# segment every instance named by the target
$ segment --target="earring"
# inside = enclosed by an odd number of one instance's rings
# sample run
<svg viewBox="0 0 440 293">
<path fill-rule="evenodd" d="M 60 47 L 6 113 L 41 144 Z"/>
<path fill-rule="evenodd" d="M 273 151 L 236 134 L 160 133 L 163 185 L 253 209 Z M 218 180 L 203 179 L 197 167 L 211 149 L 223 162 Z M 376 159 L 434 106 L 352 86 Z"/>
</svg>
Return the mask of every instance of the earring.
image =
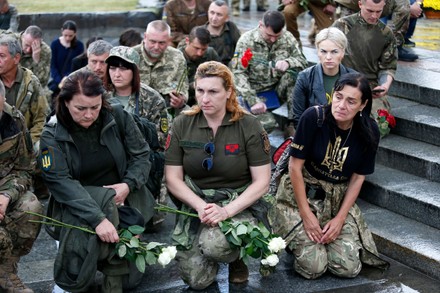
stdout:
<svg viewBox="0 0 440 293">
<path fill-rule="evenodd" d="M 360 111 L 360 117 L 362 117 L 362 111 Z"/>
</svg>

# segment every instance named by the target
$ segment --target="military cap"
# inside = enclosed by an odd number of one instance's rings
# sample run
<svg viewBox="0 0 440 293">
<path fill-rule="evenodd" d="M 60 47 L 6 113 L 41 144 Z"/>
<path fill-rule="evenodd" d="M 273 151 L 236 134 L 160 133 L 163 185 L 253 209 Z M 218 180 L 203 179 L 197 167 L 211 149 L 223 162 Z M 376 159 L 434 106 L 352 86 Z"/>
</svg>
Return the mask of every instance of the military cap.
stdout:
<svg viewBox="0 0 440 293">
<path fill-rule="evenodd" d="M 138 66 L 140 60 L 140 56 L 139 55 L 133 48 L 124 46 L 116 46 L 111 49 L 108 57 L 106 58 L 105 62 L 108 63 L 108 60 L 113 57 L 117 57 L 122 59 L 129 63 L 133 64 L 137 66 Z"/>
</svg>

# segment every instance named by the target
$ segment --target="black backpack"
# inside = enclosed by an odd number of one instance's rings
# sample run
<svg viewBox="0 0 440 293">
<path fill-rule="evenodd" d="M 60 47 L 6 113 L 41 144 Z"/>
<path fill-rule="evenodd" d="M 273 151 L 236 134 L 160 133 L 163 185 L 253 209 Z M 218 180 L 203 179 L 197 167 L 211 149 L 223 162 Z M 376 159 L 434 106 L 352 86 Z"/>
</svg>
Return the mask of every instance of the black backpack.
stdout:
<svg viewBox="0 0 440 293">
<path fill-rule="evenodd" d="M 160 194 L 161 184 L 164 172 L 165 159 L 164 154 L 160 149 L 156 125 L 145 118 L 139 116 L 135 114 L 130 113 L 139 129 L 142 134 L 149 145 L 151 150 L 149 159 L 151 164 L 151 167 L 147 183 L 146 184 L 147 187 L 153 195 L 156 200 Z M 123 114 L 122 111 L 124 111 L 121 105 L 112 104 L 112 107 L 116 113 L 115 120 L 118 125 L 119 130 L 122 138 L 124 138 L 124 133 L 120 130 L 124 129 L 123 125 L 123 121 L 121 119 Z"/>
</svg>

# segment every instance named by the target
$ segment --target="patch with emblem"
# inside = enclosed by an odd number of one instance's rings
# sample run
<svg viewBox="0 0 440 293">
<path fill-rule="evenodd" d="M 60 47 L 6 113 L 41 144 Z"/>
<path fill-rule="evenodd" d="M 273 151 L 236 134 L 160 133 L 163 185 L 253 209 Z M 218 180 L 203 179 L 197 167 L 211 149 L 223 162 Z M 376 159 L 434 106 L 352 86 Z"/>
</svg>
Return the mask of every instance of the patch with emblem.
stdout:
<svg viewBox="0 0 440 293">
<path fill-rule="evenodd" d="M 225 147 L 225 155 L 238 155 L 240 151 L 240 149 L 239 144 L 226 144 Z"/>
<path fill-rule="evenodd" d="M 270 143 L 268 135 L 266 131 L 265 131 L 261 133 L 260 133 L 263 145 L 263 149 L 266 154 L 269 154 L 270 152 Z"/>
<path fill-rule="evenodd" d="M 54 163 L 53 160 L 53 149 L 49 150 L 49 148 L 44 148 L 43 150 L 42 148 L 40 159 L 41 167 L 43 171 L 49 171 L 52 167 Z"/>
<path fill-rule="evenodd" d="M 160 120 L 160 130 L 164 133 L 168 133 L 169 125 L 168 126 L 168 121 L 167 117 L 161 117 Z"/>
<path fill-rule="evenodd" d="M 170 144 L 171 138 L 171 131 L 167 136 L 165 147 L 165 150 L 168 150 Z"/>
</svg>

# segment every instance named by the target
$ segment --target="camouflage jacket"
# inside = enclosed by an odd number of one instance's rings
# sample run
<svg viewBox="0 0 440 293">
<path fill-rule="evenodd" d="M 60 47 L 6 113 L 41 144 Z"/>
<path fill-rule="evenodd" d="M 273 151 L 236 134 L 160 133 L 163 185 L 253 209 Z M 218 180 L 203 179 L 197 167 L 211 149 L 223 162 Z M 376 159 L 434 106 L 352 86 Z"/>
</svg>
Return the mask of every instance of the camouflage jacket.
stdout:
<svg viewBox="0 0 440 293">
<path fill-rule="evenodd" d="M 307 65 L 307 61 L 299 48 L 296 40 L 291 33 L 285 30 L 275 43 L 270 46 L 266 43 L 257 27 L 243 34 L 238 41 L 236 48 L 237 56 L 232 60 L 230 65 L 233 71 L 237 93 L 251 106 L 261 101 L 255 94 L 259 92 L 274 89 L 276 85 L 280 80 L 284 73 L 278 72 L 273 70 L 273 66 L 277 61 L 284 60 L 289 63 L 290 69 L 294 69 L 298 72 L 304 69 Z M 253 56 L 247 67 L 244 67 L 241 61 L 244 53 L 248 48 L 252 51 Z"/>
<path fill-rule="evenodd" d="M 376 84 L 383 76 L 389 75 L 394 77 L 397 67 L 397 52 L 396 41 L 390 28 L 381 22 L 374 25 L 368 23 L 360 16 L 360 12 L 337 20 L 332 26 L 341 30 L 347 37 L 349 44 L 350 52 L 346 54 L 342 62 L 345 66 L 353 69 L 366 75 L 369 81 Z"/>
<path fill-rule="evenodd" d="M 26 127 L 24 118 L 20 112 L 6 103 L 0 120 L 0 193 L 6 193 L 11 196 L 11 203 L 15 202 L 16 200 L 30 188 L 32 181 L 31 177 L 36 165 L 35 157 L 33 153 L 32 142 L 28 131 Z"/>
<path fill-rule="evenodd" d="M 186 61 L 182 53 L 177 49 L 170 47 L 166 49 L 162 57 L 158 62 L 154 63 L 150 61 L 144 49 L 144 40 L 142 43 L 134 47 L 134 48 L 139 54 L 141 58 L 139 66 L 141 81 L 159 92 L 165 99 L 168 104 L 167 95 L 176 89 L 180 80 L 183 76 L 183 85 L 181 91 L 185 96 L 188 96 L 188 79 L 184 76 L 186 69 Z"/>
<path fill-rule="evenodd" d="M 196 6 L 194 10 L 190 10 L 184 2 L 183 0 L 169 0 L 165 5 L 163 13 L 163 20 L 167 22 L 171 29 L 171 33 L 172 41 L 175 47 L 186 35 L 188 35 L 193 27 L 205 24 L 208 20 L 208 16 L 207 12 L 211 3 L 211 0 L 196 0 Z"/>
<path fill-rule="evenodd" d="M 49 111 L 49 106 L 46 98 L 42 93 L 42 88 L 38 79 L 30 70 L 19 66 L 17 71 L 16 80 L 13 86 L 18 86 L 17 96 L 12 99 L 16 101 L 15 105 L 25 118 L 26 124 L 31 134 L 33 143 L 38 142 L 44 125 L 46 116 Z M 6 93 L 7 100 L 9 100 L 8 93 Z"/>
<path fill-rule="evenodd" d="M 227 21 L 224 26 L 222 31 L 220 35 L 211 35 L 210 47 L 214 48 L 218 54 L 223 64 L 228 65 L 232 58 L 233 58 L 236 46 L 241 34 L 237 26 L 233 22 Z M 209 23 L 206 23 L 203 27 L 207 28 Z"/>
<path fill-rule="evenodd" d="M 38 63 L 34 62 L 33 57 L 32 59 L 32 54 L 22 55 L 20 61 L 20 65 L 26 68 L 31 70 L 38 78 L 43 88 L 47 85 L 50 77 L 50 64 L 52 55 L 50 46 L 43 41 L 42 40 L 41 45 L 40 61 Z M 24 32 L 18 33 L 13 33 L 9 31 L 0 31 L 0 34 L 7 34 L 15 38 L 19 41 L 20 45 L 22 44 L 21 38 Z"/>
<path fill-rule="evenodd" d="M 171 122 L 168 117 L 168 113 L 166 109 L 166 103 L 160 93 L 145 84 L 141 83 L 140 94 L 139 92 L 138 103 L 136 103 L 136 95 L 132 94 L 128 100 L 128 104 L 125 110 L 131 113 L 133 113 L 145 118 L 152 122 L 156 124 L 156 128 L 158 135 L 160 146 L 164 149 L 169 126 Z M 110 103 L 119 103 L 116 99 L 113 91 L 113 96 L 114 97 L 110 98 Z"/>
</svg>

